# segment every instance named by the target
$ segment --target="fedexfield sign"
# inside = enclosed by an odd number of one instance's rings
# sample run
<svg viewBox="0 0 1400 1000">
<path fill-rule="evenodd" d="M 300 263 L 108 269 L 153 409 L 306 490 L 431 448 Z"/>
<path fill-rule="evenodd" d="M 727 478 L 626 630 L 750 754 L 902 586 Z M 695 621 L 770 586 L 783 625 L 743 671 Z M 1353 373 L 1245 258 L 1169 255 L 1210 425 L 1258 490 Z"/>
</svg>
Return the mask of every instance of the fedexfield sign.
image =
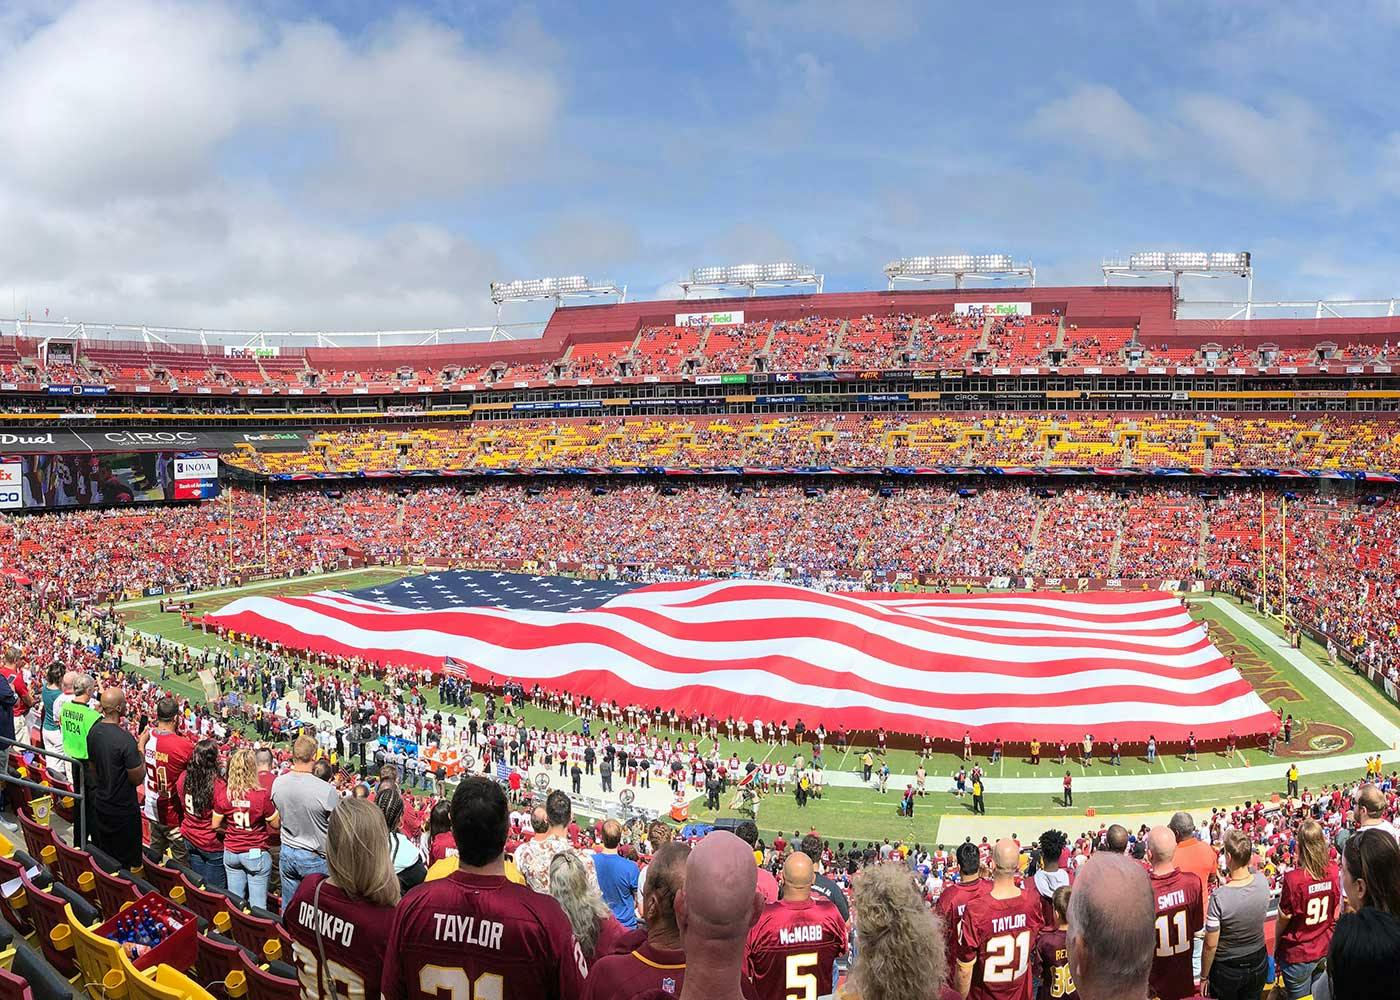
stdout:
<svg viewBox="0 0 1400 1000">
<path fill-rule="evenodd" d="M 1026 316 L 1031 315 L 1031 303 L 1023 302 L 1001 302 L 997 303 L 979 302 L 954 303 L 954 314 L 964 314 L 979 313 L 985 315 L 1015 315 Z"/>
<path fill-rule="evenodd" d="M 739 325 L 744 323 L 744 311 L 724 311 L 720 312 L 692 313 L 676 314 L 676 326 L 683 326 Z"/>
</svg>

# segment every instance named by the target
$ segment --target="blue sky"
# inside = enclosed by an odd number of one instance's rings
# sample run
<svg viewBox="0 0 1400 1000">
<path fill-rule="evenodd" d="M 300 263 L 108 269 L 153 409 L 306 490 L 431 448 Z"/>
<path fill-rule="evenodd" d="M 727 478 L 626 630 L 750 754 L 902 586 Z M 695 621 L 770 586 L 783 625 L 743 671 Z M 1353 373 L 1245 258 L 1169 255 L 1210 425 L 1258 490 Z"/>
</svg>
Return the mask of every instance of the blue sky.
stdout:
<svg viewBox="0 0 1400 1000">
<path fill-rule="evenodd" d="M 793 258 L 826 273 L 828 289 L 879 287 L 883 263 L 901 254 L 1004 250 L 1036 262 L 1042 283 L 1093 283 L 1101 256 L 1153 247 L 1254 251 L 1257 298 L 1397 295 L 1396 202 L 1400 192 L 1400 94 L 1394 67 L 1400 5 L 1185 4 L 967 5 L 920 3 L 503 4 L 167 4 L 145 0 L 74 5 L 24 0 L 0 6 L 0 94 L 6 95 L 0 159 L 0 306 L 79 319 L 177 325 L 339 329 L 434 327 L 490 322 L 489 280 L 577 272 L 627 283 L 634 298 L 670 294 L 673 281 L 698 264 Z M 1234 298 L 1243 289 L 1229 285 L 1201 293 Z"/>
</svg>

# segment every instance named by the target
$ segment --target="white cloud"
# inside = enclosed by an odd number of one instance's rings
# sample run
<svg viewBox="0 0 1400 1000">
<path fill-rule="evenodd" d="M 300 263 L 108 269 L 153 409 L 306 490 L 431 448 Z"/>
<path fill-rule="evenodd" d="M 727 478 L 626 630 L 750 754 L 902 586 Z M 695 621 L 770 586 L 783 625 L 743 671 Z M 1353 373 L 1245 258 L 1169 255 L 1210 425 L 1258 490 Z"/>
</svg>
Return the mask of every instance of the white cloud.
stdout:
<svg viewBox="0 0 1400 1000">
<path fill-rule="evenodd" d="M 4 94 L 5 126 L 0 132 L 0 169 L 17 182 L 41 193 L 90 201 L 114 195 L 185 188 L 207 174 L 215 147 L 230 136 L 238 125 L 244 76 L 237 62 L 257 36 L 249 23 L 218 7 L 207 7 L 186 15 L 165 6 L 140 2 L 120 5 L 99 3 L 75 7 L 35 33 L 0 63 L 0 94 Z"/>
<path fill-rule="evenodd" d="M 1028 125 L 1031 133 L 1111 160 L 1139 162 L 1146 174 L 1217 192 L 1255 191 L 1276 200 L 1291 202 L 1313 199 L 1348 204 L 1355 202 L 1339 141 L 1326 122 L 1306 101 L 1287 95 L 1264 98 L 1254 105 L 1216 94 L 1189 92 L 1172 96 L 1162 109 L 1147 113 L 1130 103 L 1116 89 L 1104 85 L 1082 85 L 1064 97 L 1050 101 L 1034 112 Z"/>
<path fill-rule="evenodd" d="M 1340 174 L 1336 143 L 1323 120 L 1304 102 L 1294 99 L 1280 99 L 1269 113 L 1228 98 L 1207 94 L 1188 94 L 1177 103 L 1177 114 L 1185 144 L 1177 149 L 1187 154 L 1197 147 L 1246 182 L 1286 201 L 1341 193 L 1327 190 Z"/>
<path fill-rule="evenodd" d="M 139 0 L 83 2 L 57 11 L 33 0 L 21 13 L 8 9 L 0 20 L 0 231 L 24 236 L 0 241 L 0 300 L 75 319 L 147 322 L 162 325 L 341 328 L 436 327 L 479 322 L 491 315 L 486 288 L 500 264 L 462 222 L 451 228 L 436 221 L 442 201 L 482 199 L 498 184 L 517 181 L 539 161 L 563 99 L 557 81 L 533 53 L 549 46 L 539 33 L 520 32 L 485 53 L 459 32 L 416 16 L 397 18 L 354 39 L 321 22 L 267 20 L 234 5 Z M 409 204 L 431 213 L 432 222 L 416 222 Z"/>
<path fill-rule="evenodd" d="M 529 168 L 531 154 L 546 141 L 561 101 L 556 83 L 536 66 L 468 53 L 457 35 L 418 19 L 404 17 L 376 35 L 370 45 L 356 49 L 330 27 L 319 24 L 290 26 L 273 49 L 249 69 L 249 85 L 256 112 L 272 120 L 298 125 L 304 113 L 328 123 L 334 137 L 334 150 L 323 170 L 338 183 L 372 190 L 392 199 L 451 195 L 479 184 L 500 181 Z"/>
<path fill-rule="evenodd" d="M 1051 101 L 1036 111 L 1032 119 L 1032 127 L 1037 133 L 1080 145 L 1110 158 L 1145 159 L 1154 155 L 1157 148 L 1155 127 L 1115 89 L 1104 85 L 1089 84 L 1080 86 L 1064 97 Z"/>
</svg>

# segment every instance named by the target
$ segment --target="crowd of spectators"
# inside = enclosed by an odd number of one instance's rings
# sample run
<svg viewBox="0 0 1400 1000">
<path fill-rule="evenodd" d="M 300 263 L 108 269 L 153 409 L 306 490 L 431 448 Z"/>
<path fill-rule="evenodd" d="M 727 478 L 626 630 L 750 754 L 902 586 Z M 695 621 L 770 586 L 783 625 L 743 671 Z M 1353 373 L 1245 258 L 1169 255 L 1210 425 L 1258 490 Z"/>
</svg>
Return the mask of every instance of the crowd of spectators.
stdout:
<svg viewBox="0 0 1400 1000">
<path fill-rule="evenodd" d="M 234 487 L 220 502 L 164 508 L 129 507 L 0 518 L 0 549 L 7 553 L 3 572 L 41 594 L 67 592 L 93 599 L 149 588 L 225 586 L 256 568 L 291 574 L 349 565 L 351 561 L 536 566 L 598 574 L 674 575 L 741 574 L 859 587 L 885 587 L 920 578 L 954 580 L 996 577 L 1191 579 L 1251 595 L 1259 591 L 1261 513 L 1265 515 L 1268 589 L 1274 608 L 1286 581 L 1290 616 L 1330 637 L 1337 647 L 1395 680 L 1400 650 L 1400 520 L 1394 503 L 1317 486 L 1283 506 L 1284 487 L 1258 489 L 1184 490 L 1172 484 L 1040 486 L 1000 481 L 909 480 L 855 485 L 746 480 L 730 484 L 553 484 L 427 485 L 403 489 L 369 485 L 332 490 L 290 486 L 273 490 L 265 510 L 261 495 Z"/>
<path fill-rule="evenodd" d="M 943 413 L 932 415 L 893 413 L 641 418 L 597 417 L 550 420 L 525 419 L 436 426 L 377 427 L 314 434 L 306 451 L 263 452 L 243 450 L 225 455 L 225 460 L 254 471 L 279 473 L 530 468 L 674 466 L 690 468 L 824 466 L 1106 467 L 1233 468 L 1400 471 L 1400 433 L 1393 419 L 1365 416 L 1280 415 L 1273 416 L 1048 413 Z"/>
<path fill-rule="evenodd" d="M 215 387 L 295 389 L 372 387 L 383 390 L 468 384 L 485 385 L 565 379 L 771 371 L 806 371 L 961 367 L 971 364 L 1003 367 L 1056 364 L 1061 367 L 1182 365 L 1208 368 L 1379 363 L 1395 361 L 1395 348 L 1387 342 L 1277 348 L 1270 345 L 1136 343 L 1133 327 L 1084 327 L 1062 322 L 1059 314 L 987 316 L 976 310 L 958 314 L 816 315 L 784 320 L 752 320 L 736 325 L 647 326 L 614 342 L 574 345 L 558 357 L 493 361 L 476 357 L 459 362 L 414 361 L 410 352 L 401 365 L 374 348 L 357 364 L 354 355 L 293 348 L 256 355 L 185 345 L 91 344 L 75 356 L 43 358 L 35 341 L 9 338 L 0 343 L 0 377 L 7 381 L 92 385 L 131 383 L 193 388 Z"/>
<path fill-rule="evenodd" d="M 392 908 L 399 894 L 369 881 L 344 851 L 365 849 L 348 826 L 380 829 L 390 877 L 412 883 L 459 868 L 465 879 L 508 878 L 559 901 L 556 924 L 579 940 L 586 968 L 608 971 L 644 944 L 712 977 L 730 972 L 720 937 L 706 937 L 678 887 L 681 869 L 753 855 L 751 893 L 779 890 L 792 904 L 834 891 L 842 896 L 841 951 L 854 925 L 856 947 L 843 995 L 880 998 L 884 970 L 913 959 L 908 950 L 882 952 L 890 932 L 922 943 L 932 997 L 950 983 L 976 991 L 980 941 L 968 928 L 983 904 L 950 902 L 978 894 L 1035 900 L 1038 928 L 1067 934 L 1068 966 L 1086 997 L 1107 973 L 1085 956 L 1089 941 L 1111 956 L 1114 940 L 1091 918 L 1099 867 L 1129 887 L 1205 853 L 1203 898 L 1201 973 L 1214 995 L 1257 996 L 1263 924 L 1247 894 L 1254 884 L 1281 896 L 1289 927 L 1299 914 L 1290 874 L 1311 867 L 1309 823 L 1318 824 L 1331 859 L 1333 956 L 1320 987 L 1338 999 L 1367 995 L 1350 956 L 1392 940 L 1400 896 L 1400 853 L 1394 846 L 1398 780 L 1376 775 L 1210 812 L 1196 832 L 1189 818 L 1172 821 L 1169 851 L 1159 831 L 1099 825 L 1068 839 L 1050 831 L 1033 843 L 971 841 L 960 846 L 898 842 L 833 843 L 814 829 L 764 841 L 749 823 L 736 847 L 727 834 L 696 840 L 686 861 L 660 852 L 672 827 L 615 829 L 576 820 L 562 792 L 536 814 L 476 781 L 462 781 L 454 801 L 429 774 L 360 772 L 327 730 L 315 731 L 316 749 L 288 745 L 300 723 L 330 716 L 339 731 L 365 707 L 392 733 L 473 747 L 486 768 L 494 757 L 559 755 L 561 742 L 512 718 L 511 705 L 530 700 L 616 730 L 614 748 L 674 741 L 655 718 L 646 737 L 636 708 L 587 706 L 561 692 L 510 692 L 490 702 L 476 733 L 467 720 L 441 722 L 442 680 L 355 660 L 330 662 L 267 647 L 208 658 L 133 635 L 104 610 L 102 598 L 153 584 L 207 586 L 228 581 L 228 508 L 212 505 L 5 518 L 0 525 L 7 575 L 1 586 L 0 645 L 22 649 L 21 682 L 38 688 L 37 667 L 56 661 L 123 702 L 109 717 L 138 736 L 167 714 L 160 704 L 170 693 L 151 665 L 176 676 L 208 668 L 226 696 L 214 705 L 176 704 L 179 730 L 211 743 L 222 764 L 212 783 L 215 803 L 268 782 L 271 796 L 244 837 L 203 869 L 251 901 L 304 899 L 324 876 L 323 904 L 339 890 Z M 1018 557 L 1069 568 L 1072 548 L 1104 548 L 1094 529 L 1171 509 L 1166 540 L 1205 529 L 1200 561 L 1220 583 L 1248 584 L 1258 569 L 1247 531 L 1229 532 L 1264 513 L 1271 566 L 1284 559 L 1280 493 L 1237 488 L 1209 501 L 1177 490 L 1113 492 L 1080 488 L 1044 497 L 1034 488 L 998 486 L 964 497 L 944 486 L 901 490 L 885 498 L 869 488 L 842 487 L 809 498 L 801 487 L 765 487 L 739 495 L 724 487 L 622 487 L 597 497 L 589 487 L 463 489 L 435 486 L 400 494 L 389 488 L 275 493 L 264 516 L 258 495 L 233 492 L 234 558 L 267 558 L 279 572 L 316 568 L 348 549 L 407 561 L 472 554 L 509 561 L 581 556 L 594 567 L 674 568 L 678 550 L 695 558 L 688 569 L 853 574 L 861 566 L 936 568 L 990 575 Z M 1361 650 L 1394 649 L 1396 508 L 1318 495 L 1289 504 L 1287 531 L 1295 616 L 1313 615 L 1334 634 L 1389 621 Z M 323 784 L 325 826 L 307 855 L 324 858 L 321 871 L 298 868 L 294 800 L 279 782 L 302 771 Z M 766 896 L 748 911 L 728 905 L 723 920 L 740 921 L 736 969 L 763 981 L 762 921 L 774 919 Z M 411 964 L 420 942 L 383 920 L 386 985 Z M 1313 957 L 1281 966 L 1291 996 L 1306 985 Z M 283 827 L 277 878 L 258 853 L 275 839 L 274 812 Z M 647 922 L 642 938 L 627 930 L 628 902 Z M 1135 558 L 1159 559 L 1159 547 L 1137 545 Z M 373 801 L 377 815 L 347 805 L 358 797 Z M 952 939 L 941 964 L 928 945 Z M 314 777 L 317 752 L 337 763 Z M 1071 903 L 1054 906 L 1055 889 L 1067 887 Z M 1063 543 L 1038 542 L 1070 524 Z M 640 877 L 647 862 L 669 875 Z M 1051 976 L 1040 959 L 1025 974 Z M 1098 859 L 1124 853 L 1136 866 Z M 266 765 L 250 752 L 268 744 Z"/>
</svg>

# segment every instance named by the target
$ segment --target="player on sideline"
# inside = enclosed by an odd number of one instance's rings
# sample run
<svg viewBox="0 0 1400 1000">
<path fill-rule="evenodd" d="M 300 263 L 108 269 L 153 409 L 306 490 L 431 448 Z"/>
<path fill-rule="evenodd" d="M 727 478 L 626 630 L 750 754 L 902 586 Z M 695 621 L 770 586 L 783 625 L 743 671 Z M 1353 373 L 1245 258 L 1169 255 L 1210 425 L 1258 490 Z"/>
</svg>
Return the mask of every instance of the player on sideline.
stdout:
<svg viewBox="0 0 1400 1000">
<path fill-rule="evenodd" d="M 444 993 L 454 997 L 537 998 L 573 1000 L 581 995 L 588 968 L 565 913 L 553 898 L 508 881 L 504 872 L 504 847 L 508 829 L 508 809 L 504 791 L 493 780 L 474 776 L 463 779 L 454 793 L 451 810 L 453 831 L 459 852 L 459 869 L 445 878 L 416 887 L 400 904 L 393 924 L 381 985 L 383 1000 L 437 1000 Z"/>
<path fill-rule="evenodd" d="M 1155 909 L 1156 946 L 1150 972 L 1150 991 L 1161 1000 L 1185 1000 L 1196 995 L 1192 955 L 1194 938 L 1204 925 L 1201 878 L 1194 873 L 1180 870 L 1175 863 L 1176 836 L 1168 827 L 1155 827 L 1148 834 L 1148 846 L 1151 864 L 1150 882 Z"/>
<path fill-rule="evenodd" d="M 1033 987 L 1030 966 L 1031 953 L 1041 925 L 1041 905 L 1039 899 L 1025 894 L 1016 886 L 1015 878 L 1019 870 L 1019 849 L 1013 840 L 1004 839 L 997 842 L 993 851 L 994 879 L 991 891 L 969 902 L 964 910 L 960 924 L 955 981 L 958 992 L 969 1000 L 1029 1000 Z"/>
<path fill-rule="evenodd" d="M 846 925 L 835 905 L 812 891 L 816 876 L 812 860 L 799 850 L 789 855 L 784 864 L 781 899 L 767 905 L 749 933 L 746 950 L 745 975 L 752 982 L 757 1000 L 785 1000 L 795 992 L 800 994 L 814 983 L 817 997 L 832 993 L 834 962 L 846 951 Z"/>
</svg>

